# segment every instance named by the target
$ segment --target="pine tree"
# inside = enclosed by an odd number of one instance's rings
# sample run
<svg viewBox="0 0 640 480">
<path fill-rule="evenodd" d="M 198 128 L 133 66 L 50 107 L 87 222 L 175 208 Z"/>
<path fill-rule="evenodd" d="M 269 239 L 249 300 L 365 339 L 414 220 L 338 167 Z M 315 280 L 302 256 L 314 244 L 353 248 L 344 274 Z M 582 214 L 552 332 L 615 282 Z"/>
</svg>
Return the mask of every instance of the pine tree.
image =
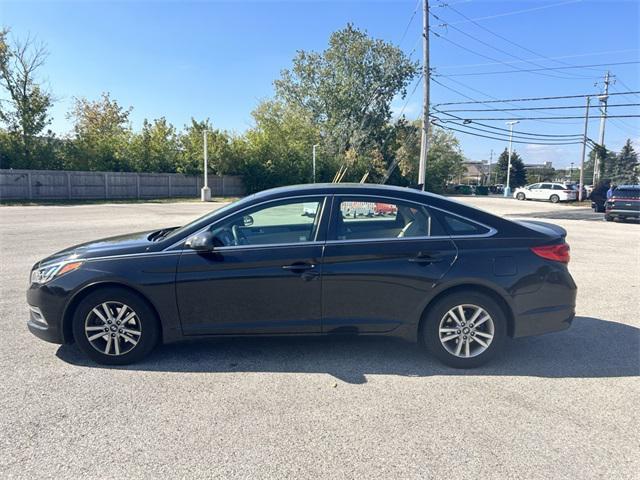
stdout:
<svg viewBox="0 0 640 480">
<path fill-rule="evenodd" d="M 638 168 L 639 166 L 637 153 L 635 152 L 630 139 L 628 139 L 621 151 L 616 157 L 612 172 L 612 177 L 615 184 L 638 184 Z"/>
<path fill-rule="evenodd" d="M 509 187 L 513 189 L 527 184 L 527 174 L 522 160 L 515 150 L 514 152 L 513 150 L 511 158 L 511 172 L 509 182 Z M 508 151 L 506 147 L 499 157 L 497 166 L 498 170 L 498 179 L 500 183 L 506 183 L 508 164 Z"/>
</svg>

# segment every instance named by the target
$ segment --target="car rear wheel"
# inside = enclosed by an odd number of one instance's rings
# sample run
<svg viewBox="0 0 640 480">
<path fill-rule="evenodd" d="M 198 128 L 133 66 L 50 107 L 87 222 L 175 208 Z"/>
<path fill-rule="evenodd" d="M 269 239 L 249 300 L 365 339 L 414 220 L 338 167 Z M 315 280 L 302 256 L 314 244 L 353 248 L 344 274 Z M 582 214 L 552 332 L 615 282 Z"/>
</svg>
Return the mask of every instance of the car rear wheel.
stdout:
<svg viewBox="0 0 640 480">
<path fill-rule="evenodd" d="M 558 203 L 560 199 L 559 200 L 559 196 L 555 194 L 550 196 L 550 201 L 553 203 Z"/>
<path fill-rule="evenodd" d="M 526 199 L 526 197 L 524 193 L 520 192 L 516 195 L 516 199 L 522 201 Z"/>
<path fill-rule="evenodd" d="M 80 302 L 74 313 L 72 326 L 75 339 L 80 349 L 95 362 L 108 365 L 124 365 L 138 361 L 147 356 L 158 343 L 160 330 L 155 313 L 141 297 L 130 291 L 118 288 L 106 288 L 91 293 Z"/>
<path fill-rule="evenodd" d="M 490 297 L 479 292 L 470 291 L 456 293 L 445 297 L 429 308 L 422 331 L 423 339 L 426 348 L 444 364 L 457 368 L 473 368 L 485 364 L 502 349 L 506 335 L 506 319 L 501 307 Z"/>
</svg>

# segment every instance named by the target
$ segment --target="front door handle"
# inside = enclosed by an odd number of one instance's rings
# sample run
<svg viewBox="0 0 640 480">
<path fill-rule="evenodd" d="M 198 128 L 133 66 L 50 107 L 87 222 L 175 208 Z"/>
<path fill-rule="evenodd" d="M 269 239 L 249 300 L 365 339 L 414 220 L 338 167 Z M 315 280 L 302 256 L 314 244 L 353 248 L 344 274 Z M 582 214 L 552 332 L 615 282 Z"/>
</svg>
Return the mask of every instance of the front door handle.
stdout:
<svg viewBox="0 0 640 480">
<path fill-rule="evenodd" d="M 282 269 L 292 271 L 303 271 L 312 269 L 316 267 L 316 265 L 315 264 L 303 263 L 294 263 L 296 264 L 286 265 L 282 266 Z"/>
<path fill-rule="evenodd" d="M 443 257 L 439 254 L 432 254 L 419 252 L 415 257 L 411 257 L 407 260 L 412 263 L 425 264 L 429 264 L 438 263 L 443 261 Z"/>
</svg>

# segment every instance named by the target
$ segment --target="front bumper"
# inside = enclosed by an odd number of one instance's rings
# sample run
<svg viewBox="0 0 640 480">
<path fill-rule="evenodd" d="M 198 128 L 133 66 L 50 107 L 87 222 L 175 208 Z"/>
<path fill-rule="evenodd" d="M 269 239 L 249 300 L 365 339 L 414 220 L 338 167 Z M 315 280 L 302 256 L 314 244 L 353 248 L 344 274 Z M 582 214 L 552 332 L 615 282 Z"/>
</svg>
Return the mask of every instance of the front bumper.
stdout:
<svg viewBox="0 0 640 480">
<path fill-rule="evenodd" d="M 29 317 L 27 323 L 28 330 L 39 338 L 48 342 L 60 344 L 66 343 L 64 333 L 62 330 L 62 320 L 65 304 L 66 306 L 66 296 L 61 295 L 60 289 L 46 285 L 42 285 L 32 284 L 27 291 L 27 302 L 29 309 Z"/>
</svg>

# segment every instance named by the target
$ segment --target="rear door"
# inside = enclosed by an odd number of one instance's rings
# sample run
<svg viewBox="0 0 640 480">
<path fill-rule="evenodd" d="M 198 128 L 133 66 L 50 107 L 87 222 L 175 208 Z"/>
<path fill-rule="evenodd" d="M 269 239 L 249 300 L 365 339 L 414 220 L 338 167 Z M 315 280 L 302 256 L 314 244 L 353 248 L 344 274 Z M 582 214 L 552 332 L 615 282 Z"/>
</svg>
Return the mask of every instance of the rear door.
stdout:
<svg viewBox="0 0 640 480">
<path fill-rule="evenodd" d="M 322 284 L 323 333 L 339 332 L 362 333 L 391 331 L 403 325 L 418 321 L 434 284 L 446 274 L 456 258 L 456 247 L 443 228 L 424 205 L 389 197 L 347 195 L 334 197 L 324 257 Z"/>
</svg>

